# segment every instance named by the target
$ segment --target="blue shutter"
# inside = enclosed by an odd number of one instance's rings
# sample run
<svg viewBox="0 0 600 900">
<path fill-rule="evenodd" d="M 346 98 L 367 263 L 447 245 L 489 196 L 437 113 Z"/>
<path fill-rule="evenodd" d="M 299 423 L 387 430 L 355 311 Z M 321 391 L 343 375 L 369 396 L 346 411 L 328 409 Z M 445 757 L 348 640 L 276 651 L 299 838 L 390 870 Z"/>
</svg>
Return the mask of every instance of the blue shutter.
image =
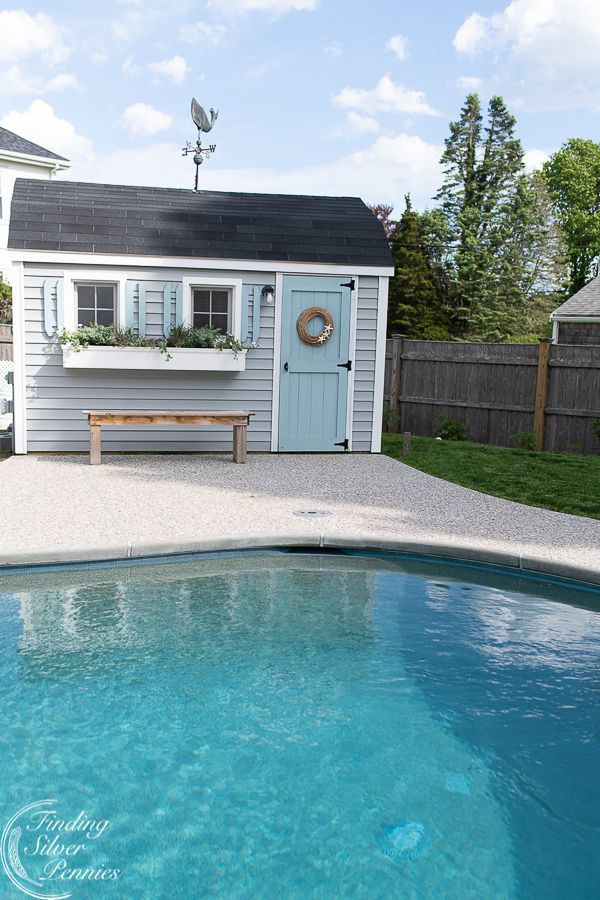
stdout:
<svg viewBox="0 0 600 900">
<path fill-rule="evenodd" d="M 241 328 L 240 337 L 240 341 L 245 341 L 249 336 L 249 305 L 254 292 L 254 287 L 247 285 L 243 285 L 242 294 Z"/>
<path fill-rule="evenodd" d="M 257 345 L 260 337 L 261 304 L 261 292 L 262 288 L 256 287 L 255 288 L 253 306 L 252 331 L 252 342 Z"/>
<path fill-rule="evenodd" d="M 132 329 L 134 326 L 134 301 L 136 286 L 136 282 L 130 281 L 126 281 L 126 310 L 125 325 L 126 329 Z"/>
<path fill-rule="evenodd" d="M 64 327 L 64 282 L 62 278 L 57 280 L 56 285 L 56 326 L 57 332 L 61 333 Z"/>
<path fill-rule="evenodd" d="M 163 333 L 166 338 L 171 331 L 172 319 L 172 290 L 173 286 L 171 282 L 166 282 L 163 291 Z"/>
<path fill-rule="evenodd" d="M 45 279 L 43 283 L 43 308 L 44 330 L 48 337 L 52 337 L 55 332 L 54 321 L 52 288 L 49 280 Z"/>
<path fill-rule="evenodd" d="M 175 324 L 180 326 L 183 322 L 183 286 L 182 282 L 177 282 L 175 290 Z"/>
<path fill-rule="evenodd" d="M 144 282 L 138 282 L 138 336 L 145 336 L 146 326 L 146 288 Z"/>
</svg>

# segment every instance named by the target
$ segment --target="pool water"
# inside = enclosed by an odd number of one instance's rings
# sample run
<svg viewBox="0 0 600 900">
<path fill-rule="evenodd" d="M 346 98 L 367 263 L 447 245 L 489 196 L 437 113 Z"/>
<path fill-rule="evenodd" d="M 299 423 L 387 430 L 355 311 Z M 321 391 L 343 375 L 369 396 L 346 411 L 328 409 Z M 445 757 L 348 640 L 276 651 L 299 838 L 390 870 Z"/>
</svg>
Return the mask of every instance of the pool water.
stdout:
<svg viewBox="0 0 600 900">
<path fill-rule="evenodd" d="M 600 593 L 451 564 L 355 555 L 279 554 L 225 557 L 173 564 L 11 576 L 0 580 L 0 830 L 26 806 L 52 800 L 20 814 L 2 836 L 6 865 L 35 896 L 151 898 L 409 898 L 581 900 L 600 896 L 600 803 L 599 752 Z M 1 868 L 0 897 L 25 897 Z"/>
</svg>

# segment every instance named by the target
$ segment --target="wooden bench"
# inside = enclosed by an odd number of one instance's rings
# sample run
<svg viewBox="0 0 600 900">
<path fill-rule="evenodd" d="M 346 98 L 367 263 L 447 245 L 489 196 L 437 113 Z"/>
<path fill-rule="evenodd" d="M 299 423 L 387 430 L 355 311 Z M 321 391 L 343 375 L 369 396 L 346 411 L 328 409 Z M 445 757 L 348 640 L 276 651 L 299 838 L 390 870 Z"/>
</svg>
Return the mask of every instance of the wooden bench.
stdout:
<svg viewBox="0 0 600 900">
<path fill-rule="evenodd" d="M 233 459 L 235 463 L 245 463 L 247 456 L 247 432 L 250 417 L 255 414 L 244 410 L 211 411 L 195 410 L 135 410 L 113 411 L 83 410 L 87 416 L 90 429 L 90 465 L 101 465 L 101 425 L 233 425 Z"/>
</svg>

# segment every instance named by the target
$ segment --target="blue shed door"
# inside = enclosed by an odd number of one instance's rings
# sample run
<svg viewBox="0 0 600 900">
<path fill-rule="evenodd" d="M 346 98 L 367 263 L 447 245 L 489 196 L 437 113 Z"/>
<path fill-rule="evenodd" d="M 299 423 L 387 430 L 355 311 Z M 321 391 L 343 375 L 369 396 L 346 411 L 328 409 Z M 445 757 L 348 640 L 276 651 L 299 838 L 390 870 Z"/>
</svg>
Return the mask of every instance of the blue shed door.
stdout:
<svg viewBox="0 0 600 900">
<path fill-rule="evenodd" d="M 285 276 L 283 280 L 281 335 L 279 437 L 279 451 L 342 451 L 346 435 L 348 381 L 349 341 L 351 301 L 351 289 L 347 284 L 350 278 L 323 276 Z M 330 338 L 320 344 L 312 345 L 300 339 L 297 328 L 297 321 L 301 314 L 312 307 L 319 307 L 329 312 L 333 321 L 333 330 Z M 309 322 L 307 329 L 311 335 L 318 335 L 326 322 L 318 316 Z"/>
</svg>

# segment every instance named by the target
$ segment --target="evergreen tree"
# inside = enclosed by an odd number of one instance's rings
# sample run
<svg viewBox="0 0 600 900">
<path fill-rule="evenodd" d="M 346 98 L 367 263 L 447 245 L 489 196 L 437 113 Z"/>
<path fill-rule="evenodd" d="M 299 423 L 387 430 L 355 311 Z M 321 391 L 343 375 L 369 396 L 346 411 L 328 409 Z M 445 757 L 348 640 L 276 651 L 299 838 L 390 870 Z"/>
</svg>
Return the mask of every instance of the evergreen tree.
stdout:
<svg viewBox="0 0 600 900">
<path fill-rule="evenodd" d="M 512 250 L 516 228 L 523 214 L 523 152 L 520 142 L 514 135 L 515 121 L 501 97 L 493 97 L 488 105 L 487 125 L 483 126 L 480 102 L 476 93 L 466 97 L 459 121 L 452 123 L 442 159 L 444 182 L 437 196 L 447 220 L 449 237 L 453 250 L 450 274 L 452 282 L 452 328 L 457 336 L 494 340 L 500 339 L 522 326 L 525 305 L 523 260 Z"/>
<path fill-rule="evenodd" d="M 396 273 L 390 284 L 388 315 L 388 334 L 401 333 L 416 339 L 449 339 L 447 315 L 442 306 L 441 295 L 429 257 L 420 215 L 411 206 L 410 195 L 405 196 L 406 207 L 394 230 L 391 244 Z"/>
</svg>

